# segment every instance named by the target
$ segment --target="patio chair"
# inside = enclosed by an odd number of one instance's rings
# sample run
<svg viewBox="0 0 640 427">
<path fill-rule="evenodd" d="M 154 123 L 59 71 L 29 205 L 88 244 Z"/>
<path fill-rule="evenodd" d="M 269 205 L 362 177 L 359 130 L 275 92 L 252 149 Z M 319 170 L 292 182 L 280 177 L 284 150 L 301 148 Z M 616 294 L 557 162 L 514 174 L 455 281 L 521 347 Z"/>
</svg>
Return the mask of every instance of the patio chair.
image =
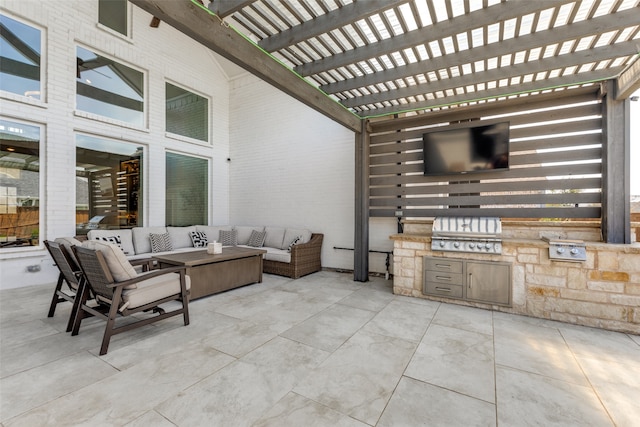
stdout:
<svg viewBox="0 0 640 427">
<path fill-rule="evenodd" d="M 73 250 L 86 280 L 80 290 L 79 303 L 72 330 L 72 335 L 77 335 L 83 318 L 88 314 L 105 319 L 106 323 L 105 330 L 99 355 L 106 355 L 111 336 L 174 316 L 182 314 L 185 326 L 189 324 L 188 297 L 190 286 L 189 276 L 185 273 L 186 267 L 179 266 L 155 270 L 137 274 L 120 249 L 114 245 L 93 242 L 93 249 L 75 246 Z M 156 315 L 118 326 L 116 320 L 118 316 L 128 316 L 142 312 L 150 312 Z M 159 306 L 170 301 L 180 301 L 181 307 L 168 312 Z M 89 305 L 88 300 L 90 293 L 95 294 L 95 305 Z"/>
<path fill-rule="evenodd" d="M 44 240 L 44 243 L 60 273 L 57 282 L 53 295 L 48 314 L 48 317 L 53 317 L 58 303 L 67 301 L 73 304 L 72 310 L 68 320 L 66 332 L 72 331 L 73 319 L 78 305 L 77 292 L 83 277 L 79 267 L 71 254 L 62 242 Z M 67 289 L 64 289 L 65 282 Z"/>
</svg>

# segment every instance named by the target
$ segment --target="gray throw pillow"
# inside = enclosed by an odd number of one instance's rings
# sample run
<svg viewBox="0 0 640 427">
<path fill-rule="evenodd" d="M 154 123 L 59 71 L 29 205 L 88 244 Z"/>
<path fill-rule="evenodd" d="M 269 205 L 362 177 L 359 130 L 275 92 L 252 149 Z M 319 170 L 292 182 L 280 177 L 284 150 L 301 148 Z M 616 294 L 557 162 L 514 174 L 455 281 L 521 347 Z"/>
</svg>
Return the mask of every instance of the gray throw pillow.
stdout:
<svg viewBox="0 0 640 427">
<path fill-rule="evenodd" d="M 266 231 L 262 231 L 262 232 L 255 230 L 253 230 L 250 236 L 247 244 L 248 246 L 257 247 L 261 247 L 265 244 L 264 243 L 266 236 Z"/>
<path fill-rule="evenodd" d="M 151 243 L 152 253 L 162 252 L 174 250 L 173 248 L 169 232 L 161 234 L 149 234 L 150 241 Z"/>
<path fill-rule="evenodd" d="M 237 246 L 237 230 L 229 230 L 231 231 L 224 230 L 220 230 L 219 235 L 219 240 L 222 244 L 224 246 Z"/>
</svg>

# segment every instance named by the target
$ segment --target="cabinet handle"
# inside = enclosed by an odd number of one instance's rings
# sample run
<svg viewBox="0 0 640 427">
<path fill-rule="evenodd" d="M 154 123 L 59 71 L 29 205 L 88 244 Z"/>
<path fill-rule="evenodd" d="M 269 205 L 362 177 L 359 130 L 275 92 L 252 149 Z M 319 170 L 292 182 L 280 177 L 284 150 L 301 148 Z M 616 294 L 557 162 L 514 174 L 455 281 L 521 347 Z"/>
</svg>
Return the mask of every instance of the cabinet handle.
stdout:
<svg viewBox="0 0 640 427">
<path fill-rule="evenodd" d="M 438 268 L 442 268 L 451 269 L 451 265 L 445 264 L 436 264 L 437 269 Z"/>
<path fill-rule="evenodd" d="M 472 289 L 473 279 L 472 273 L 469 273 L 468 276 L 468 288 L 471 289 Z"/>
<path fill-rule="evenodd" d="M 451 289 L 447 288 L 436 287 L 435 289 L 438 291 L 451 292 Z"/>
<path fill-rule="evenodd" d="M 452 278 L 447 276 L 436 276 L 436 278 L 437 280 L 450 281 L 452 280 Z"/>
</svg>

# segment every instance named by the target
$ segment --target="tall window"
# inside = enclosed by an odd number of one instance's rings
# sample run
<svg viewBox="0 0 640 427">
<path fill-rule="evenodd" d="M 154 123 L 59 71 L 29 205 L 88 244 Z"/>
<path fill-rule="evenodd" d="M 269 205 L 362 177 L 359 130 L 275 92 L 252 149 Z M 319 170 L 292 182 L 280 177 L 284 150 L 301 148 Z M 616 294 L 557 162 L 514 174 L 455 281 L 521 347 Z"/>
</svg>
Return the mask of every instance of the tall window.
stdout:
<svg viewBox="0 0 640 427">
<path fill-rule="evenodd" d="M 208 141 L 208 99 L 203 97 L 169 83 L 166 83 L 166 131 L 172 133 L 192 138 L 203 141 Z"/>
<path fill-rule="evenodd" d="M 166 224 L 173 226 L 182 226 L 208 223 L 208 161 L 204 159 L 172 153 L 167 153 L 166 158 Z"/>
<path fill-rule="evenodd" d="M 82 235 L 93 229 L 128 228 L 141 225 L 142 179 L 142 170 L 143 148 L 139 146 L 81 134 L 76 134 L 76 214 L 77 234 Z"/>
<path fill-rule="evenodd" d="M 40 138 L 41 128 L 36 126 L 0 119 L 0 248 L 7 248 L 21 246 L 37 245 L 39 236 L 40 204 Z"/>
<path fill-rule="evenodd" d="M 127 0 L 99 0 L 98 5 L 99 5 L 98 18 L 99 23 L 117 32 L 126 36 L 128 33 L 127 28 L 128 24 L 127 7 Z"/>
<path fill-rule="evenodd" d="M 36 99 L 41 99 L 41 54 L 42 36 L 41 31 L 10 18 L 0 13 L 0 90 L 2 90 Z"/>
<path fill-rule="evenodd" d="M 142 127 L 144 123 L 144 74 L 139 71 L 86 49 L 78 46 L 77 55 L 76 86 L 77 90 L 76 99 L 76 106 L 78 110 L 118 120 Z"/>
</svg>

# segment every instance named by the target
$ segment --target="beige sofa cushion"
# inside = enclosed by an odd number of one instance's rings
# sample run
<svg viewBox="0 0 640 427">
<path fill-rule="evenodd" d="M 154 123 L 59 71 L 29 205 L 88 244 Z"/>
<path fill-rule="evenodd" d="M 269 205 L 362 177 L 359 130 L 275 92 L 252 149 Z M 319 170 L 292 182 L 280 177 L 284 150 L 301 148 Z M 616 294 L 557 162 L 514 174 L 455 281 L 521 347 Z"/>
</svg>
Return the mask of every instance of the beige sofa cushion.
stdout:
<svg viewBox="0 0 640 427">
<path fill-rule="evenodd" d="M 166 227 L 162 226 L 158 226 L 154 227 L 136 227 L 132 229 L 133 243 L 135 250 L 135 254 L 151 253 L 152 252 L 150 239 L 148 235 L 152 233 L 157 234 L 163 234 L 167 232 Z"/>
<path fill-rule="evenodd" d="M 286 250 L 279 249 L 270 247 L 263 247 L 268 251 L 264 256 L 265 260 L 282 262 L 285 263 L 291 263 L 291 253 Z"/>
<path fill-rule="evenodd" d="M 281 249 L 283 244 L 285 229 L 281 227 L 269 227 L 269 226 L 265 228 L 266 234 L 264 245 L 265 247 L 269 247 Z"/>
<path fill-rule="evenodd" d="M 116 230 L 90 230 L 87 235 L 88 240 L 98 240 L 105 241 L 111 237 L 119 237 L 120 242 L 120 246 L 126 255 L 135 255 L 135 250 L 133 245 L 132 234 L 132 229 L 120 229 Z"/>
<path fill-rule="evenodd" d="M 175 227 L 167 226 L 166 228 L 169 233 L 172 243 L 173 249 L 176 249 L 189 247 L 193 247 L 193 243 L 191 237 L 189 233 L 192 231 L 196 231 L 196 226 Z"/>
<path fill-rule="evenodd" d="M 114 279 L 117 282 L 128 280 L 137 277 L 137 273 L 134 268 L 129 262 L 121 249 L 116 245 L 94 240 L 88 240 L 82 243 L 82 247 L 101 252 Z M 136 284 L 130 286 L 135 288 Z"/>
<path fill-rule="evenodd" d="M 310 230 L 305 229 L 291 228 L 287 228 L 285 232 L 282 245 L 279 247 L 282 249 L 288 249 L 290 244 L 297 238 L 295 237 L 301 236 L 302 240 L 297 243 L 299 244 L 308 243 L 310 240 L 312 234 Z"/>
<path fill-rule="evenodd" d="M 237 238 L 237 245 L 247 245 L 250 237 L 253 230 L 260 232 L 264 231 L 264 226 L 235 226 L 234 228 L 238 231 Z"/>
<path fill-rule="evenodd" d="M 202 231 L 206 233 L 208 242 L 211 243 L 215 241 L 217 242 L 221 241 L 219 234 L 219 230 L 231 231 L 233 227 L 229 226 L 211 226 L 197 225 L 196 228 L 197 231 Z"/>
</svg>

